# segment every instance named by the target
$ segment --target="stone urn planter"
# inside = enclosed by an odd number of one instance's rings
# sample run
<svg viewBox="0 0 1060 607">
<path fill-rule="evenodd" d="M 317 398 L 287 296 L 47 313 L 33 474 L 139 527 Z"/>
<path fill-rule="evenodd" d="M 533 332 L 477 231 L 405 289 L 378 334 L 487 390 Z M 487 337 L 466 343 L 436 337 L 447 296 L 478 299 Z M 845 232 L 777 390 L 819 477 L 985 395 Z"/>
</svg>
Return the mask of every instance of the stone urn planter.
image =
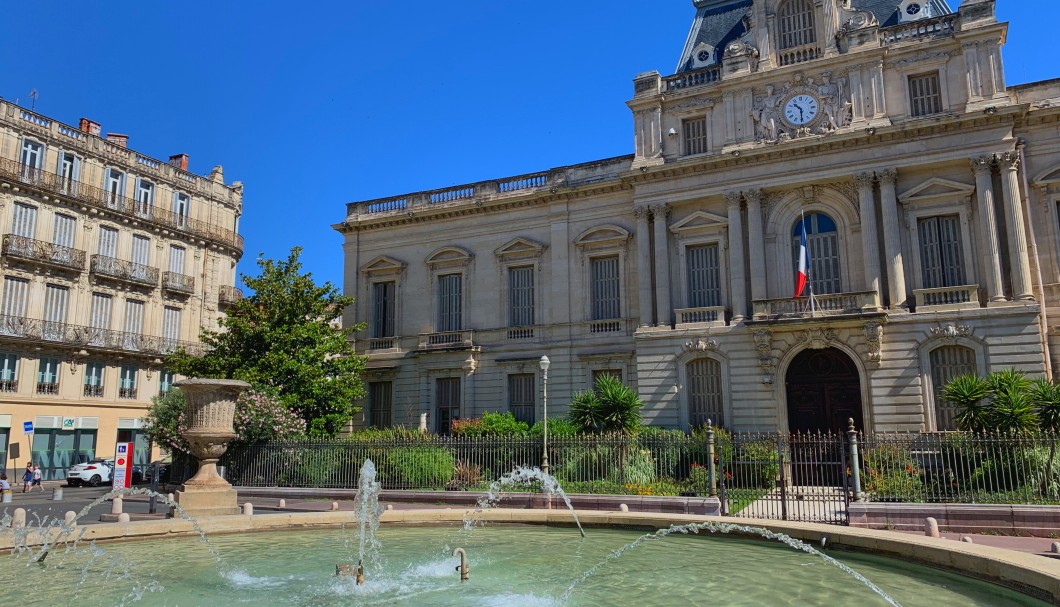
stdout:
<svg viewBox="0 0 1060 607">
<path fill-rule="evenodd" d="M 248 383 L 237 380 L 205 379 L 184 379 L 173 384 L 182 390 L 186 401 L 185 417 L 189 426 L 185 435 L 193 454 L 199 461 L 199 470 L 192 478 L 187 480 L 176 494 L 176 501 L 191 516 L 208 516 L 240 513 L 236 492 L 229 483 L 217 473 L 217 462 L 226 451 L 228 445 L 236 436 L 233 425 L 237 397 L 246 389 L 250 387 Z"/>
</svg>

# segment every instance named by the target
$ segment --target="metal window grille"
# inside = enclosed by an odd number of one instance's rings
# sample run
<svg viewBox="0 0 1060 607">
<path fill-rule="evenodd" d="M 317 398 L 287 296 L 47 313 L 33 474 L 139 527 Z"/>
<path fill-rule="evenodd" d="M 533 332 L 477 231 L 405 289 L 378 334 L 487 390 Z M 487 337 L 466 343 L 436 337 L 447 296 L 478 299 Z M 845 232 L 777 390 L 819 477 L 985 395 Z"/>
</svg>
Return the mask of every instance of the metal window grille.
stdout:
<svg viewBox="0 0 1060 607">
<path fill-rule="evenodd" d="M 810 255 L 810 283 L 814 294 L 820 295 L 838 293 L 842 292 L 840 268 L 840 254 L 837 228 L 835 222 L 825 214 L 813 214 L 806 216 L 807 247 Z M 801 230 L 797 222 L 793 231 L 793 270 L 797 273 Z"/>
<path fill-rule="evenodd" d="M 439 290 L 438 295 L 438 332 L 458 331 L 462 329 L 462 274 L 449 274 L 438 277 Z"/>
<path fill-rule="evenodd" d="M 115 258 L 117 249 L 118 230 L 101 225 L 99 235 L 98 250 L 98 254 L 106 257 Z"/>
<path fill-rule="evenodd" d="M 702 118 L 690 119 L 682 121 L 684 144 L 684 155 L 689 155 L 702 154 L 708 152 L 708 140 L 707 121 L 705 117 Z"/>
<path fill-rule="evenodd" d="M 392 424 L 392 406 L 393 382 L 370 382 L 368 386 L 369 408 L 369 424 L 374 427 L 381 428 L 389 428 Z"/>
<path fill-rule="evenodd" d="M 908 82 L 911 112 L 913 117 L 930 115 L 943 112 L 939 74 L 937 71 L 932 73 L 909 77 Z"/>
<path fill-rule="evenodd" d="M 171 245 L 169 259 L 169 272 L 179 274 L 184 274 L 186 250 L 182 247 L 175 246 Z"/>
<path fill-rule="evenodd" d="M 71 216 L 60 214 L 56 214 L 54 218 L 53 231 L 53 243 L 63 247 L 73 247 L 74 243 L 74 234 L 76 223 L 76 219 Z"/>
<path fill-rule="evenodd" d="M 978 372 L 975 353 L 973 349 L 962 346 L 944 346 L 931 351 L 929 356 L 930 362 L 935 414 L 935 431 L 956 430 L 954 404 L 942 397 L 942 390 L 947 383 L 959 375 Z"/>
<path fill-rule="evenodd" d="M 591 306 L 592 320 L 604 320 L 620 318 L 620 295 L 619 256 L 612 256 L 592 259 L 590 271 L 591 277 Z"/>
<path fill-rule="evenodd" d="M 721 294 L 719 274 L 719 248 L 717 244 L 711 245 L 689 247 L 686 249 L 688 290 L 688 307 L 695 308 L 720 306 Z"/>
<path fill-rule="evenodd" d="M 689 422 L 692 427 L 704 425 L 709 421 L 716 426 L 725 426 L 721 373 L 721 365 L 717 360 L 706 358 L 690 361 L 686 366 L 688 385 L 688 394 Z"/>
<path fill-rule="evenodd" d="M 395 337 L 395 312 L 396 302 L 395 298 L 396 286 L 394 281 L 376 283 L 372 284 L 373 297 L 372 338 Z"/>
<path fill-rule="evenodd" d="M 14 208 L 14 216 L 12 230 L 14 235 L 32 239 L 35 238 L 35 234 L 37 210 L 36 207 L 20 203 L 15 203 Z"/>
<path fill-rule="evenodd" d="M 24 317 L 25 313 L 29 281 L 24 279 L 11 277 L 5 277 L 3 298 L 1 311 L 4 316 L 11 317 Z"/>
<path fill-rule="evenodd" d="M 779 50 L 783 50 L 816 43 L 815 18 L 815 11 L 813 3 L 808 0 L 789 0 L 780 7 L 777 20 L 780 40 Z"/>
<path fill-rule="evenodd" d="M 18 378 L 17 374 L 18 370 L 19 356 L 13 353 L 0 353 L 0 392 L 17 392 Z"/>
<path fill-rule="evenodd" d="M 535 324 L 534 293 L 534 267 L 509 268 L 509 327 L 531 326 Z"/>
<path fill-rule="evenodd" d="M 535 423 L 536 395 L 535 374 L 510 374 L 508 378 L 508 402 L 509 410 L 517 420 L 525 422 L 531 425 Z"/>
<path fill-rule="evenodd" d="M 919 219 L 918 226 L 920 245 L 923 285 L 927 289 L 960 286 L 965 284 L 965 278 L 959 217 L 955 215 Z"/>
<path fill-rule="evenodd" d="M 461 378 L 436 378 L 436 433 L 446 435 L 450 434 L 452 421 L 460 416 L 461 388 Z"/>
<path fill-rule="evenodd" d="M 137 394 L 137 386 L 138 366 L 134 365 L 123 365 L 120 372 L 119 393 L 119 398 L 126 399 L 135 399 Z"/>
</svg>

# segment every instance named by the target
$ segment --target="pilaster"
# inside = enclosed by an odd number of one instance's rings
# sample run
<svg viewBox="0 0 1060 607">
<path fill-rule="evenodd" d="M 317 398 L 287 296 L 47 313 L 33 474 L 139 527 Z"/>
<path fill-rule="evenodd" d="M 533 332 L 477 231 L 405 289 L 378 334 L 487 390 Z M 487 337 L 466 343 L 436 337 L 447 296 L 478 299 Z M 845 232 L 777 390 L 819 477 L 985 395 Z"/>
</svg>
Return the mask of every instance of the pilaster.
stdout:
<svg viewBox="0 0 1060 607">
<path fill-rule="evenodd" d="M 880 187 L 884 238 L 884 246 L 887 265 L 888 279 L 888 288 L 890 296 L 890 307 L 893 309 L 906 306 L 907 292 L 901 238 L 902 231 L 898 212 L 896 188 L 897 173 L 896 169 L 885 169 L 878 174 Z"/>
<path fill-rule="evenodd" d="M 742 322 L 746 319 L 747 309 L 744 247 L 743 224 L 740 207 L 741 197 L 740 192 L 729 192 L 725 194 L 727 202 L 728 212 L 729 246 L 732 317 L 733 324 Z"/>
<path fill-rule="evenodd" d="M 653 296 L 651 286 L 652 271 L 649 223 L 648 218 L 648 209 L 644 206 L 633 209 L 636 220 L 637 231 L 635 236 L 637 248 L 637 268 L 639 307 L 639 326 L 644 327 L 650 327 L 653 323 Z"/>
<path fill-rule="evenodd" d="M 1013 299 L 1026 300 L 1034 300 L 1022 200 L 1018 182 L 1019 156 L 1014 152 L 1005 152 L 997 157 L 1004 190 L 1007 225 L 1009 229 L 1008 237 Z"/>
<path fill-rule="evenodd" d="M 1002 286 L 1001 263 L 994 205 L 992 170 L 993 160 L 986 156 L 971 158 L 971 167 L 976 180 L 978 211 L 980 222 L 980 241 L 984 248 L 985 266 L 983 272 L 988 299 L 992 302 L 1000 302 L 1005 300 Z"/>
<path fill-rule="evenodd" d="M 743 192 L 747 207 L 748 241 L 748 250 L 750 265 L 751 297 L 752 301 L 767 299 L 766 278 L 766 268 L 762 208 L 761 202 L 762 192 L 758 189 L 754 189 Z"/>
<path fill-rule="evenodd" d="M 653 217 L 655 254 L 655 272 L 657 321 L 656 326 L 668 328 L 671 324 L 672 309 L 670 287 L 669 245 L 667 225 L 667 220 L 670 210 L 668 205 L 653 205 L 651 209 Z"/>
<path fill-rule="evenodd" d="M 865 268 L 865 288 L 880 295 L 881 288 L 878 236 L 876 221 L 873 186 L 874 182 L 874 174 L 865 172 L 855 175 L 854 180 L 858 191 L 861 220 L 861 239 L 863 247 L 863 261 Z"/>
</svg>

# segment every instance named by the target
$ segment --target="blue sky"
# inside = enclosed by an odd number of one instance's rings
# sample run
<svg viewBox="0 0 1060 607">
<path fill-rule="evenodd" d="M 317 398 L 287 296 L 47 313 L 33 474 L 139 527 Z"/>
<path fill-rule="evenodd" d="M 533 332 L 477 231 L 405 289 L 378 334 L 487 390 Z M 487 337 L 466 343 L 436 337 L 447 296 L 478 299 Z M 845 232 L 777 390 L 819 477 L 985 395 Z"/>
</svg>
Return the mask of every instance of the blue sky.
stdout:
<svg viewBox="0 0 1060 607">
<path fill-rule="evenodd" d="M 303 262 L 317 279 L 342 284 L 341 236 L 328 227 L 342 220 L 346 202 L 495 178 L 629 153 L 632 147 L 631 116 L 624 103 L 631 95 L 634 74 L 652 69 L 672 74 L 694 14 L 691 0 L 634 0 L 407 2 L 184 1 L 180 2 L 38 0 L 8 11 L 18 24 L 5 30 L 0 96 L 28 105 L 27 92 L 38 89 L 37 111 L 71 125 L 82 115 L 102 123 L 105 131 L 129 134 L 131 148 L 163 160 L 178 151 L 191 154 L 191 170 L 201 174 L 222 163 L 227 181 L 242 180 L 246 186 L 241 230 L 248 244 L 239 270 L 253 273 L 256 256 L 283 257 L 293 245 L 304 246 Z M 1060 15 L 1060 3 L 1050 0 L 999 0 L 1000 18 L 1012 22 L 1004 57 L 1010 85 L 1059 77 L 1060 70 L 1042 49 Z"/>
</svg>

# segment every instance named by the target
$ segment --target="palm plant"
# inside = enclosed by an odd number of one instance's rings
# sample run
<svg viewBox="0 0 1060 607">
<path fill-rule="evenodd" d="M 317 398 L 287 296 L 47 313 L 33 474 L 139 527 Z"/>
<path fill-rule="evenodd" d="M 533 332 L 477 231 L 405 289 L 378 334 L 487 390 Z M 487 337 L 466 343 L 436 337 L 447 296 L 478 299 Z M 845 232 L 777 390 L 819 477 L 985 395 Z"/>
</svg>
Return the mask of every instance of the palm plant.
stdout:
<svg viewBox="0 0 1060 607">
<path fill-rule="evenodd" d="M 1046 468 L 1046 472 L 1052 472 L 1057 449 L 1056 436 L 1060 428 L 1060 384 L 1043 378 L 1039 378 L 1033 381 L 1030 388 L 1030 399 L 1033 404 L 1037 414 L 1039 427 L 1050 434 L 1050 451 Z M 1050 474 L 1046 473 L 1041 482 L 1041 490 L 1044 494 L 1047 490 Z"/>
<path fill-rule="evenodd" d="M 641 409 L 643 404 L 634 390 L 624 384 L 618 379 L 608 375 L 602 375 L 597 378 L 595 389 L 577 393 L 570 405 L 568 416 L 569 420 L 577 425 L 582 432 L 634 434 L 641 424 Z"/>
<path fill-rule="evenodd" d="M 964 374 L 955 377 L 945 385 L 942 391 L 942 397 L 952 403 L 956 411 L 954 419 L 958 429 L 969 431 L 983 431 L 991 427 L 990 408 L 984 401 L 991 393 L 991 386 L 988 381 L 974 374 Z"/>
</svg>

